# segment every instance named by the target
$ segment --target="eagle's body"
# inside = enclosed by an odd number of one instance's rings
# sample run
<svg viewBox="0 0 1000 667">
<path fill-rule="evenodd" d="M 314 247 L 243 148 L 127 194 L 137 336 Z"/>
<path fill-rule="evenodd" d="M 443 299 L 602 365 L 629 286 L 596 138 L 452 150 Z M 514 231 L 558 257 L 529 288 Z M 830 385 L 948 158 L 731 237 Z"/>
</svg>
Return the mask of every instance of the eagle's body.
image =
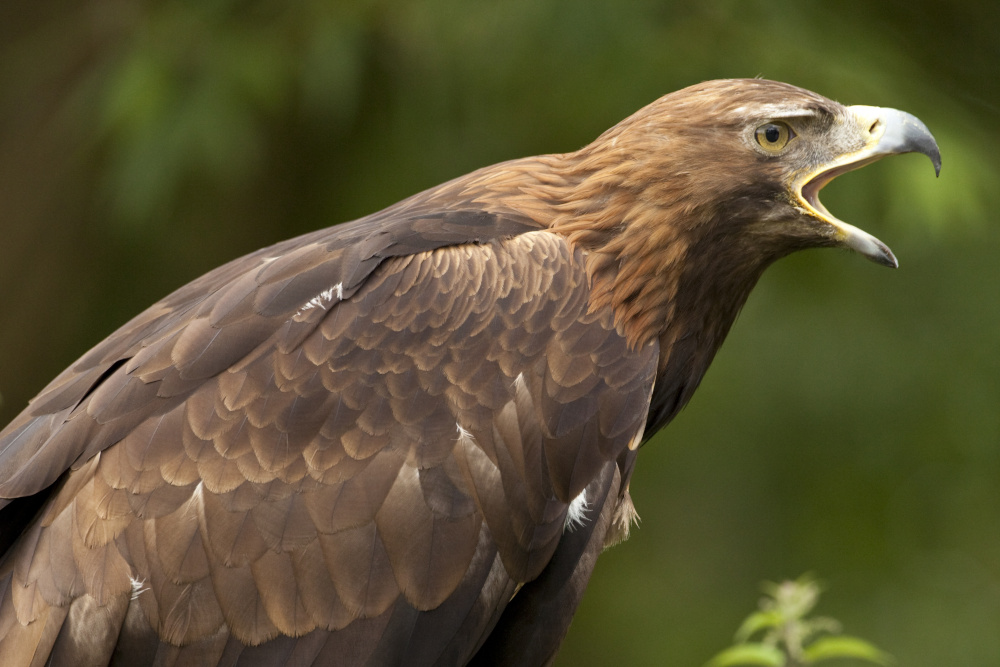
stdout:
<svg viewBox="0 0 1000 667">
<path fill-rule="evenodd" d="M 802 226 L 803 204 L 786 195 L 792 182 L 805 192 L 833 157 L 870 149 L 838 127 L 847 108 L 792 86 L 756 80 L 704 84 L 660 99 L 577 153 L 529 158 L 482 169 L 357 221 L 312 233 L 240 258 L 187 285 L 132 320 L 58 377 L 0 435 L 0 497 L 10 499 L 0 515 L 5 554 L 0 562 L 0 655 L 2 664 L 388 665 L 545 664 L 556 652 L 602 547 L 625 537 L 634 514 L 627 489 L 639 444 L 673 417 L 692 394 L 759 275 L 773 260 L 801 247 L 840 244 L 886 262 L 869 240 Z M 812 147 L 811 180 L 748 144 L 743 126 L 807 114 L 816 136 L 832 136 L 829 157 Z"/>
</svg>

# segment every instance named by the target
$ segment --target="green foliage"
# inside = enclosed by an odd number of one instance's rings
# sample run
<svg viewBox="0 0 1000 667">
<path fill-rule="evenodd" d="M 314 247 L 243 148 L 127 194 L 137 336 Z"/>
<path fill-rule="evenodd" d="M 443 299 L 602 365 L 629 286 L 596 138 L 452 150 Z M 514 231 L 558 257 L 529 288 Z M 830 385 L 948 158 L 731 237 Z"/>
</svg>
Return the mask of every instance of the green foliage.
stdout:
<svg viewBox="0 0 1000 667">
<path fill-rule="evenodd" d="M 158 215 L 174 213 L 186 179 L 202 178 L 221 186 L 243 183 L 263 170 L 269 120 L 292 112 L 296 104 L 313 114 L 323 114 L 335 119 L 351 107 L 358 83 L 356 21 L 313 4 L 285 10 L 270 2 L 253 3 L 253 12 L 237 2 L 171 2 L 153 8 L 140 17 L 121 49 L 110 54 L 103 85 L 96 90 L 101 111 L 98 128 L 109 145 L 106 185 L 116 220 L 139 225 Z"/>
<path fill-rule="evenodd" d="M 786 654 L 776 646 L 763 643 L 742 643 L 726 649 L 712 658 L 705 667 L 729 667 L 741 665 L 761 665 L 765 667 L 784 667 L 786 663 Z"/>
<path fill-rule="evenodd" d="M 736 645 L 722 651 L 706 663 L 705 667 L 737 667 L 743 665 L 761 665 L 769 667 L 795 667 L 815 664 L 828 660 L 852 658 L 879 665 L 893 664 L 891 657 L 863 639 L 840 634 L 840 624 L 833 619 L 825 617 L 806 618 L 816 605 L 821 591 L 820 586 L 807 574 L 794 581 L 786 581 L 779 584 L 768 583 L 764 585 L 765 597 L 759 602 L 760 610 L 750 615 L 743 621 L 735 636 Z M 754 636 L 762 633 L 760 640 L 750 641 Z"/>
</svg>

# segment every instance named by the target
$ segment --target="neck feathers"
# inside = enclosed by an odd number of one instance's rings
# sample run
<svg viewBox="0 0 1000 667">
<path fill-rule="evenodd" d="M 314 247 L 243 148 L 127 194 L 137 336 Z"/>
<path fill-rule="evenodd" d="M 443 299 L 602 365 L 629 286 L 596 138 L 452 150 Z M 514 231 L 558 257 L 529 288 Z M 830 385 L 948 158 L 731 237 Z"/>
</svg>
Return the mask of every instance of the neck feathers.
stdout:
<svg viewBox="0 0 1000 667">
<path fill-rule="evenodd" d="M 669 352 L 683 340 L 700 342 L 694 349 L 707 351 L 705 360 L 691 360 L 702 372 L 717 349 L 767 263 L 748 261 L 746 249 L 726 242 L 724 214 L 701 203 L 714 201 L 692 190 L 692 180 L 665 163 L 650 168 L 648 161 L 628 158 L 634 151 L 617 150 L 612 139 L 573 153 L 525 158 L 486 168 L 446 186 L 448 195 L 495 213 L 529 217 L 587 253 L 587 269 L 591 283 L 591 308 L 612 308 L 618 326 L 635 349 L 657 339 L 661 348 L 661 366 L 668 363 Z"/>
</svg>

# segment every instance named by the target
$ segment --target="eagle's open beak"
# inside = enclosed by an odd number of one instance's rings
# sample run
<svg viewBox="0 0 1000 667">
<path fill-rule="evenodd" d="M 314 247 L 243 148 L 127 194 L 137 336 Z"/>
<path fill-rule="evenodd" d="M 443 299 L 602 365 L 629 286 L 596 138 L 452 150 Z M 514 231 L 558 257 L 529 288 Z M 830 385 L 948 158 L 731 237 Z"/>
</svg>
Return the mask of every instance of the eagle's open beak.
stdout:
<svg viewBox="0 0 1000 667">
<path fill-rule="evenodd" d="M 894 109 L 865 106 L 852 106 L 847 108 L 856 118 L 862 132 L 868 135 L 866 145 L 861 150 L 843 155 L 823 166 L 821 170 L 802 176 L 798 190 L 800 202 L 809 212 L 830 224 L 834 229 L 834 235 L 839 244 L 854 250 L 875 262 L 895 269 L 899 264 L 891 250 L 881 241 L 864 231 L 840 220 L 829 213 L 818 198 L 819 191 L 836 176 L 869 164 L 885 156 L 910 152 L 922 153 L 930 158 L 938 175 L 940 171 L 941 159 L 936 141 L 924 123 L 911 114 Z"/>
</svg>

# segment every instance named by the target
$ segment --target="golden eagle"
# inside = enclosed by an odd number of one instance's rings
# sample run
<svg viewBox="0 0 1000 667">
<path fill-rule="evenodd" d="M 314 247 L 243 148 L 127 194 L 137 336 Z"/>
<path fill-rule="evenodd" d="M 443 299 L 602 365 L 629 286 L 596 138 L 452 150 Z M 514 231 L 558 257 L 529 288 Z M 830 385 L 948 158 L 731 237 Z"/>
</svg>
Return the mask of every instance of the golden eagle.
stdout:
<svg viewBox="0 0 1000 667">
<path fill-rule="evenodd" d="M 672 419 L 691 396 L 764 268 L 793 250 L 821 246 L 846 246 L 883 265 L 897 264 L 884 243 L 828 214 L 816 195 L 831 178 L 887 155 L 917 150 L 941 167 L 936 142 L 921 121 L 899 110 L 842 105 L 797 87 L 761 79 L 706 82 L 665 96 L 620 123 L 577 152 L 525 158 L 480 169 L 359 220 L 316 231 L 234 260 L 181 288 L 131 320 L 62 373 L 0 434 L 0 654 L 4 665 L 380 665 L 546 664 L 558 649 L 602 548 L 626 537 L 634 516 L 628 485 L 640 444 Z"/>
</svg>

